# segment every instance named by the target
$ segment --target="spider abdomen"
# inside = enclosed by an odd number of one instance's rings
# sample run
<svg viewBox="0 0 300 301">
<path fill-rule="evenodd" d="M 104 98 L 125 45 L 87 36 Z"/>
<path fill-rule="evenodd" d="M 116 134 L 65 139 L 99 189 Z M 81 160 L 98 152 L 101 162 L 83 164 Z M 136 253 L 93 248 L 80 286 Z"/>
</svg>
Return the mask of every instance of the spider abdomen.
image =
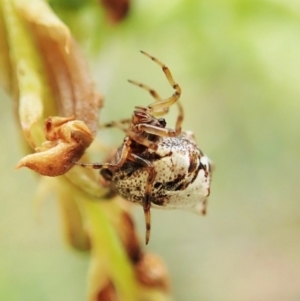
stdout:
<svg viewBox="0 0 300 301">
<path fill-rule="evenodd" d="M 157 143 L 158 149 L 155 151 L 147 149 L 137 155 L 152 164 L 155 171 L 155 176 L 149 197 L 152 206 L 156 207 L 172 209 L 173 208 L 180 208 L 192 210 L 200 213 L 205 211 L 205 203 L 210 191 L 210 169 L 209 160 L 197 147 L 192 137 L 188 133 L 183 133 L 177 137 L 160 137 Z M 138 203 L 142 203 L 145 196 L 145 192 L 147 180 L 149 174 L 147 168 L 134 162 L 126 161 L 124 165 L 118 170 L 113 172 L 111 180 L 113 185 L 120 195 L 131 202 Z"/>
</svg>

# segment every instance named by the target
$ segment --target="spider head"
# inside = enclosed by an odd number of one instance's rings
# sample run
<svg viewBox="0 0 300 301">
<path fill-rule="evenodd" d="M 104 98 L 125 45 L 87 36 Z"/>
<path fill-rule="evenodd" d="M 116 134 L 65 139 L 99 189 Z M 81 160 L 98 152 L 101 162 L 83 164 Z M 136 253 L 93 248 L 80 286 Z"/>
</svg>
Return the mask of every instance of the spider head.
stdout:
<svg viewBox="0 0 300 301">
<path fill-rule="evenodd" d="M 163 118 L 157 118 L 151 114 L 148 110 L 148 108 L 140 107 L 137 106 L 133 114 L 131 122 L 132 125 L 145 124 L 147 124 L 161 128 L 165 128 L 167 123 L 166 124 L 166 120 Z"/>
</svg>

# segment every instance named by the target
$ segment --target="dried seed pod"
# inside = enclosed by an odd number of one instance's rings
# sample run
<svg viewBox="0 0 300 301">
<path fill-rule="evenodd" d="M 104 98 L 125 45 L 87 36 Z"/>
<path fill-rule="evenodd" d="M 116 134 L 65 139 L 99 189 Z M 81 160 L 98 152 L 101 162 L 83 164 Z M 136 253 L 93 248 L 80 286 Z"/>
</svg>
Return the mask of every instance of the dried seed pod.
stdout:
<svg viewBox="0 0 300 301">
<path fill-rule="evenodd" d="M 170 284 L 169 283 L 169 279 L 166 268 L 162 261 L 158 257 L 153 254 L 144 254 L 144 255 L 136 266 L 136 271 L 137 277 L 141 284 L 149 288 L 158 288 L 162 291 L 168 292 Z"/>
</svg>

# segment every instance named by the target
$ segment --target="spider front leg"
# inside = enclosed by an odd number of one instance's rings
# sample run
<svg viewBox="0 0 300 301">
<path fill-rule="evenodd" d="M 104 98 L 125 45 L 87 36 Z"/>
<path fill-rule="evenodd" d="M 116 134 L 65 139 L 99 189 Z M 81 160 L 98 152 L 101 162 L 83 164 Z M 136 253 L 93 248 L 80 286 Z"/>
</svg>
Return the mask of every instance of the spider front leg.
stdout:
<svg viewBox="0 0 300 301">
<path fill-rule="evenodd" d="M 167 66 L 154 57 L 143 51 L 140 52 L 145 55 L 160 66 L 165 74 L 167 79 L 172 87 L 175 91 L 173 95 L 167 99 L 156 102 L 148 106 L 148 108 L 155 112 L 156 110 L 160 110 L 166 107 L 169 107 L 179 99 L 181 94 L 181 89 L 179 85 L 175 82 L 169 69 Z"/>
<path fill-rule="evenodd" d="M 181 127 L 175 128 L 176 129 L 162 128 L 152 125 L 143 123 L 135 125 L 136 130 L 139 131 L 143 131 L 147 133 L 148 134 L 152 134 L 157 136 L 166 137 L 173 137 L 178 136 L 181 132 Z"/>
<path fill-rule="evenodd" d="M 172 87 L 175 91 L 173 95 L 165 100 L 159 99 L 156 97 L 154 97 L 158 100 L 156 102 L 149 105 L 148 108 L 151 111 L 149 112 L 155 116 L 159 116 L 156 114 L 161 114 L 161 112 L 168 112 L 169 108 L 173 103 L 177 102 L 177 104 L 179 112 L 175 127 L 176 132 L 178 135 L 181 131 L 181 126 L 183 119 L 184 115 L 183 114 L 183 109 L 179 101 L 179 99 L 181 95 L 181 89 L 179 85 L 174 80 L 169 68 L 164 64 L 154 57 L 143 51 L 141 51 L 141 53 L 149 57 L 149 58 L 160 66 L 165 74 L 166 77 Z M 147 90 L 153 95 L 152 93 L 155 92 L 157 96 L 156 92 L 144 85 L 134 82 L 133 83 Z"/>
<path fill-rule="evenodd" d="M 149 92 L 152 97 L 157 101 L 155 102 L 159 102 L 163 101 L 163 100 L 155 90 L 146 85 L 136 81 L 130 80 L 128 80 L 128 82 L 137 86 Z M 169 111 L 169 107 L 165 107 L 160 110 L 155 111 L 155 114 L 154 114 L 156 117 L 165 115 Z"/>
<path fill-rule="evenodd" d="M 135 130 L 131 130 L 127 132 L 128 137 L 129 137 L 136 142 L 147 147 L 149 149 L 156 151 L 158 147 L 157 143 L 152 141 L 141 135 L 140 136 L 140 132 L 145 132 L 145 133 L 163 137 L 173 137 L 178 136 L 181 132 L 181 128 L 177 129 L 173 130 L 175 129 L 162 128 L 155 126 L 147 124 L 138 124 L 134 126 Z"/>
<path fill-rule="evenodd" d="M 128 125 L 131 121 L 131 119 L 129 118 L 125 119 L 121 119 L 123 120 L 109 122 L 104 124 L 100 124 L 99 127 L 101 129 L 112 128 L 114 127 L 119 129 L 125 132 L 127 132 L 128 128 Z"/>
<path fill-rule="evenodd" d="M 129 160 L 145 167 L 148 174 L 147 180 L 146 182 L 144 198 L 143 197 L 142 204 L 143 208 L 145 217 L 146 231 L 145 238 L 146 246 L 148 243 L 150 238 L 151 224 L 151 212 L 150 210 L 151 206 L 151 202 L 150 198 L 152 187 L 156 174 L 156 172 L 152 163 L 136 155 L 131 153 L 128 158 Z"/>
<path fill-rule="evenodd" d="M 127 136 L 124 140 L 123 145 L 121 150 L 120 155 L 117 162 L 115 163 L 90 163 L 76 162 L 72 162 L 75 164 L 86 168 L 99 169 L 106 169 L 115 170 L 121 168 L 124 164 L 127 159 L 128 159 L 131 141 Z"/>
</svg>

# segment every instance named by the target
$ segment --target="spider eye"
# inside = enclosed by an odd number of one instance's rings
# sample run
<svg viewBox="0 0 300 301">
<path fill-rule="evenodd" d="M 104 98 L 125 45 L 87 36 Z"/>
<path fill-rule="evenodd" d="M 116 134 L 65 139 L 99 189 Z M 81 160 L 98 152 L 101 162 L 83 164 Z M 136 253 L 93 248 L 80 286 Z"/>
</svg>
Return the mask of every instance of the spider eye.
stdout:
<svg viewBox="0 0 300 301">
<path fill-rule="evenodd" d="M 166 127 L 166 122 L 164 118 L 159 118 L 158 121 L 159 123 L 163 128 Z"/>
</svg>

